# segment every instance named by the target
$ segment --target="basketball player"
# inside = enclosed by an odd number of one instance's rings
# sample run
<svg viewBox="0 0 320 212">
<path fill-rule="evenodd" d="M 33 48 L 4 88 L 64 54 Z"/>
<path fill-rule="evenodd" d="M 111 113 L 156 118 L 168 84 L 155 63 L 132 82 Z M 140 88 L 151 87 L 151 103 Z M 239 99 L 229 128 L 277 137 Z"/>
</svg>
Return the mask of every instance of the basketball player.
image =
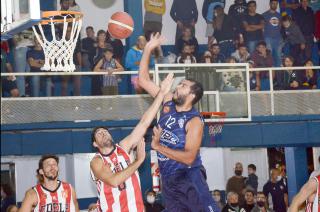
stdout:
<svg viewBox="0 0 320 212">
<path fill-rule="evenodd" d="M 58 180 L 59 166 L 58 168 L 59 158 L 54 155 L 45 155 L 40 158 L 39 165 L 37 172 L 39 176 L 39 184 L 32 188 L 27 191 L 24 198 L 19 212 L 28 212 L 32 211 L 37 212 L 49 212 L 51 211 L 58 212 L 62 211 L 67 212 L 72 212 L 79 211 L 76 195 L 74 190 L 71 185 L 65 182 Z"/>
<path fill-rule="evenodd" d="M 93 130 L 92 135 L 93 146 L 97 148 L 98 151 L 92 160 L 90 164 L 93 178 L 96 182 L 98 194 L 98 201 L 99 211 L 105 212 L 109 211 L 120 212 L 128 212 L 135 211 L 140 212 L 144 211 L 144 205 L 140 185 L 139 175 L 137 171 L 138 167 L 142 164 L 145 158 L 145 145 L 143 137 L 158 111 L 165 96 L 170 90 L 173 80 L 173 74 L 169 74 L 165 80 L 163 81 L 154 101 L 142 117 L 140 121 L 131 134 L 117 144 L 115 144 L 107 128 L 103 127 L 98 127 Z M 137 156 L 135 161 L 131 161 L 129 154 L 137 145 Z"/>
<path fill-rule="evenodd" d="M 171 212 L 180 211 L 220 211 L 213 199 L 201 169 L 203 167 L 199 152 L 201 144 L 204 124 L 199 112 L 193 107 L 201 98 L 203 94 L 203 88 L 201 84 L 192 79 L 182 80 L 173 93 L 168 93 L 164 99 L 160 118 L 158 123 L 161 128 L 154 128 L 154 136 L 152 142 L 152 148 L 158 152 L 158 159 L 162 183 L 163 193 L 167 210 Z M 145 48 L 140 65 L 139 76 L 139 80 L 140 86 L 146 90 L 151 96 L 155 97 L 160 88 L 150 79 L 148 66 L 151 53 L 155 48 L 159 47 L 164 38 L 158 34 L 152 35 Z"/>
<path fill-rule="evenodd" d="M 307 200 L 308 202 L 306 209 L 306 212 L 319 212 L 320 210 L 320 175 L 316 175 L 318 176 L 312 178 L 303 186 L 299 192 L 293 199 L 289 209 L 289 212 L 298 212 L 299 208 L 299 206 L 303 204 L 303 202 Z"/>
</svg>

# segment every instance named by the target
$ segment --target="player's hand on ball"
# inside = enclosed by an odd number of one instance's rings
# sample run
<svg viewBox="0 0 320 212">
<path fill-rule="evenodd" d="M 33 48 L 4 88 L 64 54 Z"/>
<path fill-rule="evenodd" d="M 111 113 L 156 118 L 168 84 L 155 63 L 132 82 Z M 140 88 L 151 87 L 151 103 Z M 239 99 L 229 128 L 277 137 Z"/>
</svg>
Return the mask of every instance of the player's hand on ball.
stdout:
<svg viewBox="0 0 320 212">
<path fill-rule="evenodd" d="M 163 81 L 161 82 L 160 91 L 161 92 L 165 95 L 170 92 L 172 84 L 173 84 L 174 79 L 173 75 L 174 77 L 173 73 L 169 73 Z"/>
<path fill-rule="evenodd" d="M 163 129 L 159 126 L 155 126 L 153 129 L 153 134 L 152 138 L 151 147 L 155 150 L 157 150 L 160 144 L 160 138 L 162 130 Z"/>
<path fill-rule="evenodd" d="M 145 142 L 144 138 L 138 143 L 137 148 L 137 160 L 141 162 L 141 164 L 144 160 L 146 155 L 145 150 Z"/>
<path fill-rule="evenodd" d="M 155 33 L 151 34 L 149 42 L 146 44 L 145 48 L 153 49 L 161 45 L 165 40 L 164 36 L 162 36 L 158 31 L 157 33 L 153 34 Z"/>
</svg>

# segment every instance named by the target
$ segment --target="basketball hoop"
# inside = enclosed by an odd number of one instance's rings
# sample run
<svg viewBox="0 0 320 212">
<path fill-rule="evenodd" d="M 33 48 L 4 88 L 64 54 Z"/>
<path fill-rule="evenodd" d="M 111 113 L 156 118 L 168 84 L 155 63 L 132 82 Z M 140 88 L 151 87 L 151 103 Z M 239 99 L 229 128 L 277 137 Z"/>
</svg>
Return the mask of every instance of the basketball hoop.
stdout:
<svg viewBox="0 0 320 212">
<path fill-rule="evenodd" d="M 208 120 L 206 121 L 208 124 L 208 132 L 211 139 L 212 144 L 221 138 L 222 129 L 224 124 L 224 121 L 226 116 L 226 112 L 201 112 L 201 115 L 206 119 L 216 119 L 213 121 Z"/>
<path fill-rule="evenodd" d="M 53 71 L 59 71 L 72 72 L 75 70 L 75 66 L 73 62 L 73 55 L 77 42 L 82 25 L 82 20 L 83 14 L 79 12 L 73 11 L 47 11 L 42 13 L 42 21 L 37 25 L 41 34 L 41 37 L 35 26 L 32 27 L 36 37 L 43 49 L 45 57 L 45 61 L 44 65 L 40 70 Z M 50 40 L 46 37 L 42 25 L 49 25 L 51 30 L 52 40 Z M 62 33 L 61 38 L 56 36 L 56 27 L 62 27 Z M 71 30 L 70 35 L 66 38 L 68 25 L 71 26 Z"/>
</svg>

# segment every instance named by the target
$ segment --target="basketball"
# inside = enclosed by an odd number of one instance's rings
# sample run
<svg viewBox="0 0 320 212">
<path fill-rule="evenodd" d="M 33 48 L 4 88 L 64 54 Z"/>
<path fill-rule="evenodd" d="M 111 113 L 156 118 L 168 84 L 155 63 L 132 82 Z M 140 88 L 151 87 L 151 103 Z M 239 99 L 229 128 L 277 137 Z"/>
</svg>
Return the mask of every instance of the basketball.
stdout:
<svg viewBox="0 0 320 212">
<path fill-rule="evenodd" d="M 117 39 L 124 39 L 128 37 L 132 34 L 134 27 L 134 22 L 132 18 L 128 13 L 124 12 L 115 12 L 111 17 L 108 23 L 108 30 L 111 36 Z"/>
</svg>

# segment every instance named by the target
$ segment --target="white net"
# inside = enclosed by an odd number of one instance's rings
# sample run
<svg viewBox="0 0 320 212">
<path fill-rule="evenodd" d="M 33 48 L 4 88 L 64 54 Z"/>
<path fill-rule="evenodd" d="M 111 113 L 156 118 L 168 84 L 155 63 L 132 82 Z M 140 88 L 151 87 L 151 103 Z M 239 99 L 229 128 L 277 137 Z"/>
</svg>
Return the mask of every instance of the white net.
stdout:
<svg viewBox="0 0 320 212">
<path fill-rule="evenodd" d="M 32 27 L 36 37 L 42 47 L 44 51 L 45 57 L 45 61 L 44 65 L 40 70 L 51 71 L 56 71 L 73 72 L 76 68 L 73 62 L 73 57 L 79 35 L 82 25 L 82 18 L 76 17 L 73 15 L 67 14 L 62 16 L 63 20 L 62 24 L 58 24 L 55 20 L 56 16 L 48 17 L 48 24 L 51 29 L 52 39 L 47 37 L 44 32 L 41 21 L 37 26 L 39 30 L 38 32 L 35 26 Z M 62 32 L 61 37 L 56 35 L 56 27 L 62 27 Z M 40 31 L 41 36 L 39 35 Z"/>
</svg>

